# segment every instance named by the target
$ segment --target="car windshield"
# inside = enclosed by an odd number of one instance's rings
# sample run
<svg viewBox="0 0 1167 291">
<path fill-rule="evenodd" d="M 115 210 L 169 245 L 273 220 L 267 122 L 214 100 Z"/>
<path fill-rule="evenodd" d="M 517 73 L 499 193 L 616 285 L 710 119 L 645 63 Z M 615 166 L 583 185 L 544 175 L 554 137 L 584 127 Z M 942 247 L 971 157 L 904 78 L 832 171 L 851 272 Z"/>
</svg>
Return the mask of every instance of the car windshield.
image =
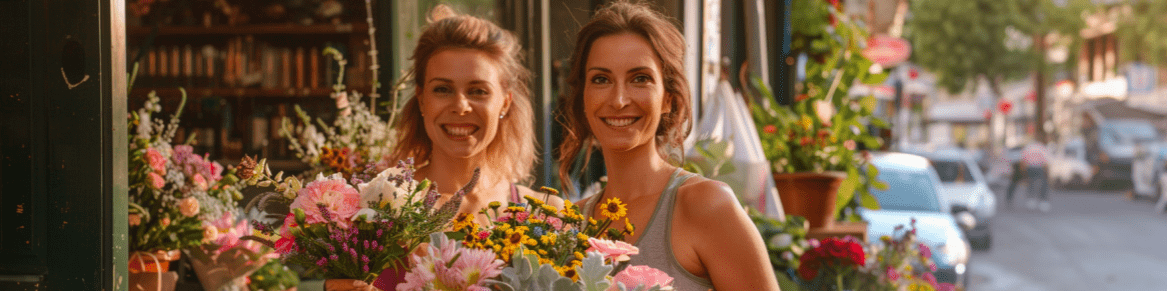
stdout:
<svg viewBox="0 0 1167 291">
<path fill-rule="evenodd" d="M 922 211 L 939 212 L 939 206 L 937 188 L 934 181 L 926 172 L 901 170 L 897 169 L 880 169 L 878 179 L 888 184 L 887 190 L 881 190 L 874 188 L 870 188 L 871 193 L 876 197 L 882 209 L 893 210 Z"/>
<path fill-rule="evenodd" d="M 973 183 L 975 180 L 970 171 L 962 162 L 956 161 L 944 161 L 932 160 L 931 163 L 936 170 L 941 181 L 945 183 Z"/>
<path fill-rule="evenodd" d="M 1159 138 L 1155 128 L 1150 124 L 1142 122 L 1115 122 L 1111 124 L 1112 130 L 1120 137 L 1125 140 L 1138 142 L 1155 141 Z"/>
</svg>

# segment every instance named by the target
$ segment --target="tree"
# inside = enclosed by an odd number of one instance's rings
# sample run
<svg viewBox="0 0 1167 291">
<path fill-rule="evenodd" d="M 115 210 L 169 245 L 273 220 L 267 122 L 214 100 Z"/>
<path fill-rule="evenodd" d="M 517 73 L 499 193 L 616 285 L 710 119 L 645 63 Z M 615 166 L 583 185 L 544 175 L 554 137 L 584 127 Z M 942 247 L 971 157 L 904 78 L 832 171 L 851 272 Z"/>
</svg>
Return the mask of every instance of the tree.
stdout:
<svg viewBox="0 0 1167 291">
<path fill-rule="evenodd" d="M 1025 76 L 1033 72 L 1043 72 L 1047 65 L 1044 61 L 1044 36 L 1054 32 L 1076 38 L 1082 26 L 1081 11 L 1089 4 L 1088 0 L 1061 0 L 1057 1 L 1035 0 L 1004 1 L 994 0 L 939 1 L 912 0 L 911 11 L 912 15 L 906 32 L 914 47 L 913 62 L 937 74 L 939 84 L 951 92 L 963 91 L 966 85 L 983 77 L 996 99 L 1002 96 L 1000 82 Z M 1036 84 L 1045 84 L 1040 75 Z"/>
<path fill-rule="evenodd" d="M 1167 20 L 1167 1 L 1155 0 L 1134 0 L 1129 2 L 1128 6 L 1124 7 L 1122 15 L 1119 19 L 1116 30 L 1120 49 L 1119 55 L 1123 61 L 1141 61 L 1156 65 L 1167 65 L 1167 25 L 1163 25 Z"/>
</svg>

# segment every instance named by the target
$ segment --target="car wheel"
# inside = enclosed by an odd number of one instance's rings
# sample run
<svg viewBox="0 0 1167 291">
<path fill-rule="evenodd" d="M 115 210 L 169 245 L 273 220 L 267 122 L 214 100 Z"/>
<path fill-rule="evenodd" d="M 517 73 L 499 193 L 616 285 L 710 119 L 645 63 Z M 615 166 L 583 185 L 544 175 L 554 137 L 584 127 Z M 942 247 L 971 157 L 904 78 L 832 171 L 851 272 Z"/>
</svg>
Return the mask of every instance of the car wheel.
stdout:
<svg viewBox="0 0 1167 291">
<path fill-rule="evenodd" d="M 973 250 L 982 251 L 991 249 L 992 239 L 991 235 L 986 235 L 979 237 L 975 238 L 970 241 L 970 246 Z"/>
</svg>

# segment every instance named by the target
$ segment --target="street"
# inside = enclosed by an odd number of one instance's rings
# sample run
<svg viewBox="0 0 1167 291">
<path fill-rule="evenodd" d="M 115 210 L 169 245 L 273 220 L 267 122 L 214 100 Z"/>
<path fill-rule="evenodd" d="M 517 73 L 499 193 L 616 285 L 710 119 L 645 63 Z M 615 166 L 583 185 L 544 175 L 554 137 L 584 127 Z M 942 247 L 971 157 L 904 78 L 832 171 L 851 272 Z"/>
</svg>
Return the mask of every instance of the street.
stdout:
<svg viewBox="0 0 1167 291">
<path fill-rule="evenodd" d="M 970 290 L 978 291 L 1003 290 L 1167 290 L 1167 252 L 1162 249 L 1167 243 L 1167 216 L 1152 210 L 1153 201 L 1141 200 L 1128 200 L 1124 195 L 1126 190 L 1075 190 L 1051 189 L 1050 196 L 1052 210 L 1048 213 L 1027 209 L 1023 199 L 1015 199 L 1012 209 L 1006 208 L 1003 190 L 997 189 L 999 211 L 992 225 L 994 239 L 991 250 L 974 252 L 970 260 Z"/>
</svg>

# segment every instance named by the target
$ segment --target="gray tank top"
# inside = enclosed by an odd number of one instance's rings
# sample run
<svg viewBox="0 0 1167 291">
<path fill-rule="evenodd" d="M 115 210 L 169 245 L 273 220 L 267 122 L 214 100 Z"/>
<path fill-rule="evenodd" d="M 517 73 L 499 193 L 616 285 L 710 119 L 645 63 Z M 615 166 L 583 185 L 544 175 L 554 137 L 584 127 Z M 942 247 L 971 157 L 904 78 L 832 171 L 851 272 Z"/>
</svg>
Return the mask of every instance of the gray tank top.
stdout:
<svg viewBox="0 0 1167 291">
<path fill-rule="evenodd" d="M 675 257 L 671 244 L 671 225 L 677 190 L 687 180 L 698 175 L 677 169 L 673 174 L 659 198 L 656 206 L 647 226 L 641 227 L 642 234 L 634 245 L 639 249 L 639 254 L 632 256 L 627 265 L 645 265 L 662 271 L 674 278 L 673 285 L 674 290 L 681 291 L 699 290 L 700 291 L 709 290 L 713 288 L 711 281 L 692 274 L 683 268 Z M 597 201 L 602 197 L 603 191 L 596 198 L 591 199 L 584 205 L 585 215 L 590 215 L 593 211 Z"/>
</svg>

